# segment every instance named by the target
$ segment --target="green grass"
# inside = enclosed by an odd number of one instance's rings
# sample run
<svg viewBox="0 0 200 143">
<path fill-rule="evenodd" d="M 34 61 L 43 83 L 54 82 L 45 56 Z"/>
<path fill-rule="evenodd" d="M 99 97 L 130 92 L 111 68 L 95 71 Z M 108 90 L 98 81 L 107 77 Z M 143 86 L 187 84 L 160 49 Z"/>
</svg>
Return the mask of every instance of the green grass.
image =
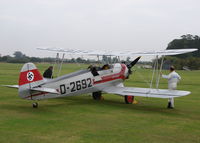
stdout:
<svg viewBox="0 0 200 143">
<path fill-rule="evenodd" d="M 105 100 L 101 101 L 95 101 L 88 95 L 45 100 L 39 102 L 39 109 L 32 109 L 32 101 L 23 100 L 18 97 L 17 90 L 4 87 L 0 87 L 0 143 L 64 143 L 68 142 L 73 143 L 113 143 L 130 143 L 135 142 L 172 143 L 187 143 L 191 142 L 198 143 L 200 142 L 200 76 L 200 71 L 178 71 L 183 78 L 179 85 L 178 89 L 185 90 L 189 90 L 193 93 L 191 95 L 175 99 L 175 110 L 170 110 L 166 109 L 167 103 L 167 99 L 142 98 L 136 98 L 140 103 L 130 105 L 124 104 L 124 99 L 118 96 L 105 94 L 104 96 Z M 23 64 L 8 64 L 0 63 L 0 84 L 17 84 L 19 72 Z M 150 79 L 150 70 L 145 70 L 139 69 L 124 83 L 128 86 L 133 86 L 148 87 L 142 78 Z M 74 64 L 65 64 L 63 67 L 62 74 L 71 72 L 82 68 L 86 68 L 87 64 L 80 67 Z M 50 64 L 37 64 L 40 71 L 44 71 Z M 167 88 L 167 81 L 161 78 L 160 87 L 163 88 Z"/>
</svg>

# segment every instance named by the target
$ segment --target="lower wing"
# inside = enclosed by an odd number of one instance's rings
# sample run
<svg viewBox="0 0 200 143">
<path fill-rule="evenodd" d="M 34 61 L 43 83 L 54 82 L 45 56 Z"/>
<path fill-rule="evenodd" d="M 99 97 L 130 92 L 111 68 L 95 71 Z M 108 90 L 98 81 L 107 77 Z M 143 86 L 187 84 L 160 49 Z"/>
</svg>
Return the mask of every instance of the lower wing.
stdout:
<svg viewBox="0 0 200 143">
<path fill-rule="evenodd" d="M 120 95 L 124 96 L 128 95 L 129 96 L 138 96 L 147 97 L 162 98 L 166 98 L 179 97 L 188 95 L 192 92 L 187 91 L 177 90 L 159 89 L 142 88 L 129 87 L 125 87 L 111 86 L 113 87 L 108 87 L 102 90 L 107 93 Z"/>
</svg>

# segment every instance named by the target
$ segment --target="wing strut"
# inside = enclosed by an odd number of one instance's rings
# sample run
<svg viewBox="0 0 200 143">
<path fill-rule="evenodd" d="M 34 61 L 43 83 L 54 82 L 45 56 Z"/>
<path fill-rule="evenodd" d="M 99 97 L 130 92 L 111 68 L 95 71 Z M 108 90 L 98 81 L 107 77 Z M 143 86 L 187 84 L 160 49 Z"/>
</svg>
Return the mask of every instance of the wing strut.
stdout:
<svg viewBox="0 0 200 143">
<path fill-rule="evenodd" d="M 157 79 L 156 84 L 156 88 L 158 89 L 161 75 L 160 74 L 162 70 L 163 63 L 164 59 L 164 56 L 162 56 L 162 58 L 160 68 Z"/>
<path fill-rule="evenodd" d="M 64 59 L 65 53 L 63 53 L 61 63 L 60 61 L 59 70 L 57 76 L 58 78 L 60 75 L 60 74 L 62 67 Z"/>
<path fill-rule="evenodd" d="M 59 62 L 59 53 L 56 53 L 55 63 L 54 63 L 53 67 L 52 76 L 53 76 L 55 69 L 56 66 Z M 52 78 L 52 77 L 51 76 L 51 78 Z"/>
<path fill-rule="evenodd" d="M 152 78 L 151 77 L 150 89 L 154 88 L 153 87 L 153 83 L 154 77 L 156 81 L 155 86 L 156 84 L 156 89 L 160 88 L 159 87 L 160 77 L 161 77 L 160 73 L 162 70 L 163 63 L 164 59 L 164 56 L 162 56 L 161 64 L 160 65 L 160 70 L 159 67 L 159 63 L 158 56 L 157 54 L 155 61 L 153 69 Z"/>
<path fill-rule="evenodd" d="M 150 85 L 150 89 L 152 89 L 153 82 L 155 73 L 157 67 L 158 61 L 158 54 L 156 57 L 156 62 L 155 60 L 153 71 Z"/>
</svg>

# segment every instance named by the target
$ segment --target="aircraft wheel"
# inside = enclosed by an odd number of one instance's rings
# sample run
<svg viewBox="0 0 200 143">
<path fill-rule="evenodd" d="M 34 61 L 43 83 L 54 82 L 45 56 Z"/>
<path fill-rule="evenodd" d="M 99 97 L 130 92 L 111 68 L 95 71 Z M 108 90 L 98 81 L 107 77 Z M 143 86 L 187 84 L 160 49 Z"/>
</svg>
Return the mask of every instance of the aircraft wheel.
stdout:
<svg viewBox="0 0 200 143">
<path fill-rule="evenodd" d="M 169 109 L 173 109 L 174 108 L 171 103 L 172 102 L 168 102 L 168 104 L 167 108 Z"/>
<path fill-rule="evenodd" d="M 103 99 L 102 94 L 100 91 L 98 92 L 93 92 L 92 95 L 94 100 L 99 100 Z"/>
<path fill-rule="evenodd" d="M 32 104 L 33 108 L 38 108 L 38 103 L 36 102 Z"/>
<path fill-rule="evenodd" d="M 167 108 L 169 109 L 173 109 L 174 107 L 174 98 L 169 98 L 168 100 L 168 104 Z"/>
<path fill-rule="evenodd" d="M 125 102 L 127 104 L 132 104 L 134 100 L 134 96 L 126 96 L 128 95 L 124 96 Z"/>
</svg>

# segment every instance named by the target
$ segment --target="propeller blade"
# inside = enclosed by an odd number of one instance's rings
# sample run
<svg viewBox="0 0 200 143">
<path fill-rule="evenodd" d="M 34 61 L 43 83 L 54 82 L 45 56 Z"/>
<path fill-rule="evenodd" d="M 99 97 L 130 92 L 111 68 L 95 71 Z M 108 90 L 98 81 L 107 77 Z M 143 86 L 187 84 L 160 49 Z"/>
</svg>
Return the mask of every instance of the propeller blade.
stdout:
<svg viewBox="0 0 200 143">
<path fill-rule="evenodd" d="M 138 62 L 141 57 L 140 55 L 139 57 L 138 57 L 133 61 L 126 66 L 130 69 Z"/>
</svg>

